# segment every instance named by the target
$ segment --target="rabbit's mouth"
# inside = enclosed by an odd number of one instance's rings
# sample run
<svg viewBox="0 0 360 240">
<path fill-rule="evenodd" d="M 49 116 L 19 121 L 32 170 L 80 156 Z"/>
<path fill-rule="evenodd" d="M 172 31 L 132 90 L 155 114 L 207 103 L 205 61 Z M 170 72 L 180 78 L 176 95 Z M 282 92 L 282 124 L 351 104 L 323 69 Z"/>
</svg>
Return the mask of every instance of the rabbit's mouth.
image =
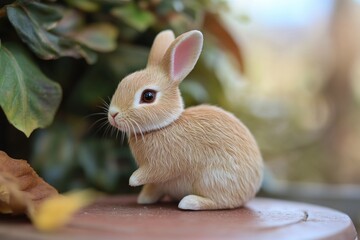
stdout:
<svg viewBox="0 0 360 240">
<path fill-rule="evenodd" d="M 108 120 L 111 125 L 116 128 L 119 128 L 119 124 L 117 122 L 114 118 L 109 117 Z"/>
<path fill-rule="evenodd" d="M 111 118 L 109 118 L 109 123 L 114 127 L 120 130 L 121 131 L 126 132 L 127 130 L 127 126 L 124 119 L 117 119 L 115 120 Z"/>
<path fill-rule="evenodd" d="M 108 121 L 112 126 L 117 127 L 117 123 L 116 123 L 114 118 L 110 117 L 108 117 Z"/>
</svg>

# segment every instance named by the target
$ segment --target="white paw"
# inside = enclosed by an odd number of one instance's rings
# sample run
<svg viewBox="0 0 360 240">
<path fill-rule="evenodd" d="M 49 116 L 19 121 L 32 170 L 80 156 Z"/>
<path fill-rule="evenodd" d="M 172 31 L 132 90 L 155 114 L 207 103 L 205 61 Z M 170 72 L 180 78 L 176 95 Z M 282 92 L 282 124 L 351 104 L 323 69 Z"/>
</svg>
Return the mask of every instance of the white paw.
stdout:
<svg viewBox="0 0 360 240">
<path fill-rule="evenodd" d="M 199 210 L 201 209 L 201 205 L 199 201 L 198 202 L 198 197 L 197 197 L 193 195 L 188 195 L 183 198 L 178 205 L 179 208 L 185 210 Z"/>
<path fill-rule="evenodd" d="M 129 185 L 133 187 L 139 186 L 143 184 L 140 183 L 140 181 L 134 174 L 130 177 L 129 181 Z"/>
</svg>

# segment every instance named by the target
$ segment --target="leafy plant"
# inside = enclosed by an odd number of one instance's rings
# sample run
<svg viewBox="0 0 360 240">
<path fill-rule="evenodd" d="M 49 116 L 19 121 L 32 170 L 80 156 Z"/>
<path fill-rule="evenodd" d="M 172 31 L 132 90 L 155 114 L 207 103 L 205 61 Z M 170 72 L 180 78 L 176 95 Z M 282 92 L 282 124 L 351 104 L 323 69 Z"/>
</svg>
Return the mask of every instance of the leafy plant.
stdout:
<svg viewBox="0 0 360 240">
<path fill-rule="evenodd" d="M 118 33 L 118 29 L 109 23 L 98 23 L 86 25 L 82 24 L 82 18 L 75 14 L 70 10 L 60 6 L 42 3 L 38 1 L 19 0 L 3 7 L 1 12 L 6 12 L 7 18 L 21 39 L 39 58 L 47 60 L 68 56 L 76 58 L 85 58 L 88 63 L 94 63 L 96 60 L 96 51 L 101 52 L 113 51 L 116 47 L 116 40 Z M 50 124 L 59 105 L 61 98 L 61 90 L 60 86 L 44 76 L 44 75 L 21 48 L 18 44 L 12 42 L 12 45 L 2 44 L 0 49 L 1 73 L 3 73 L 0 80 L 2 97 L 1 100 L 1 105 L 9 121 L 17 128 L 29 136 L 33 130 L 39 127 L 45 127 Z"/>
<path fill-rule="evenodd" d="M 18 0 L 7 0 L 0 3 L 0 105 L 4 115 L 0 114 L 0 147 L 14 156 L 30 158 L 32 164 L 45 179 L 61 191 L 76 187 L 94 187 L 109 192 L 130 191 L 127 187 L 127 177 L 135 167 L 126 142 L 122 148 L 114 135 L 109 139 L 103 138 L 109 136 L 102 114 L 101 108 L 113 93 L 118 83 L 124 76 L 145 66 L 150 46 L 154 38 L 159 31 L 170 28 L 178 35 L 191 29 L 201 29 L 207 37 L 206 48 L 223 48 L 232 55 L 242 69 L 242 60 L 237 46 L 217 15 L 220 10 L 225 10 L 226 6 L 222 0 L 204 0 L 200 1 L 182 0 L 161 1 L 153 0 L 120 1 L 116 0 L 68 0 L 64 1 Z M 182 86 L 186 104 L 190 105 L 202 102 L 221 103 L 224 99 L 222 90 L 211 63 L 203 57 L 192 74 Z M 21 136 L 10 124 L 25 134 L 28 138 Z M 32 133 L 36 128 L 46 128 Z"/>
</svg>

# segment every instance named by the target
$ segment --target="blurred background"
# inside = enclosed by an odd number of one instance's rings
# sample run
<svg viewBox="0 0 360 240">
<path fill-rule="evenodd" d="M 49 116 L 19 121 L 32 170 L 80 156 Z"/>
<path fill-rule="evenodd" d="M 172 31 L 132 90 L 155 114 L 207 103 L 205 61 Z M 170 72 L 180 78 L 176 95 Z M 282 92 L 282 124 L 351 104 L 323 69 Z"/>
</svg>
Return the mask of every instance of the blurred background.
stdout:
<svg viewBox="0 0 360 240">
<path fill-rule="evenodd" d="M 260 195 L 310 202 L 336 208 L 349 214 L 359 229 L 360 213 L 360 1 L 352 0 L 251 0 L 204 0 L 200 1 L 182 0 L 140 0 L 136 1 L 60 0 L 53 3 L 42 1 L 60 8 L 65 12 L 58 26 L 65 28 L 71 25 L 104 22 L 116 27 L 116 46 L 110 51 L 103 52 L 97 48 L 96 61 L 62 57 L 55 60 L 43 60 L 27 49 L 33 60 L 46 76 L 61 84 L 63 97 L 53 123 L 48 128 L 37 130 L 28 138 L 9 123 L 4 113 L 0 109 L 0 148 L 14 158 L 28 159 L 30 163 L 43 178 L 61 192 L 76 188 L 93 188 L 109 193 L 128 193 L 140 190 L 128 187 L 128 178 L 136 167 L 126 142 L 121 144 L 120 138 L 110 132 L 101 116 L 93 113 L 104 113 L 104 103 L 109 101 L 119 81 L 128 74 L 145 66 L 151 44 L 158 31 L 171 28 L 177 35 L 192 29 L 198 29 L 204 32 L 205 43 L 202 55 L 194 70 L 180 86 L 187 106 L 205 103 L 215 104 L 236 114 L 250 129 L 259 143 L 267 167 L 264 182 Z M 0 34 L 2 42 L 13 41 L 23 45 L 7 18 L 0 18 Z M 0 8 L 15 1 L 2 1 Z"/>
</svg>

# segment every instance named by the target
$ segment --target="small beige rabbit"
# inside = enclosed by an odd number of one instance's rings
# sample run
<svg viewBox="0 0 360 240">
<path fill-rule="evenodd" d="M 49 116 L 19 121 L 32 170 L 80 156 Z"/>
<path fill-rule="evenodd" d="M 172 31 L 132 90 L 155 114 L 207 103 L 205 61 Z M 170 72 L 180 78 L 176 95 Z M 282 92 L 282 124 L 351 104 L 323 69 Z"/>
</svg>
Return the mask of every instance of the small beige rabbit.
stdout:
<svg viewBox="0 0 360 240">
<path fill-rule="evenodd" d="M 232 114 L 214 106 L 202 105 L 185 109 L 178 86 L 194 67 L 202 50 L 203 38 L 202 33 L 196 30 L 185 33 L 175 39 L 173 31 L 167 30 L 158 34 L 153 44 L 148 61 L 147 67 L 124 78 L 119 84 L 110 104 L 108 112 L 108 119 L 111 125 L 127 133 L 131 150 L 139 167 L 131 176 L 129 182 L 130 186 L 137 186 L 144 185 L 138 199 L 139 204 L 151 204 L 160 200 L 166 195 L 180 201 L 178 207 L 182 209 L 194 210 L 225 209 L 240 207 L 250 199 L 254 197 L 260 186 L 262 180 L 263 162 L 257 143 L 247 128 Z"/>
</svg>

